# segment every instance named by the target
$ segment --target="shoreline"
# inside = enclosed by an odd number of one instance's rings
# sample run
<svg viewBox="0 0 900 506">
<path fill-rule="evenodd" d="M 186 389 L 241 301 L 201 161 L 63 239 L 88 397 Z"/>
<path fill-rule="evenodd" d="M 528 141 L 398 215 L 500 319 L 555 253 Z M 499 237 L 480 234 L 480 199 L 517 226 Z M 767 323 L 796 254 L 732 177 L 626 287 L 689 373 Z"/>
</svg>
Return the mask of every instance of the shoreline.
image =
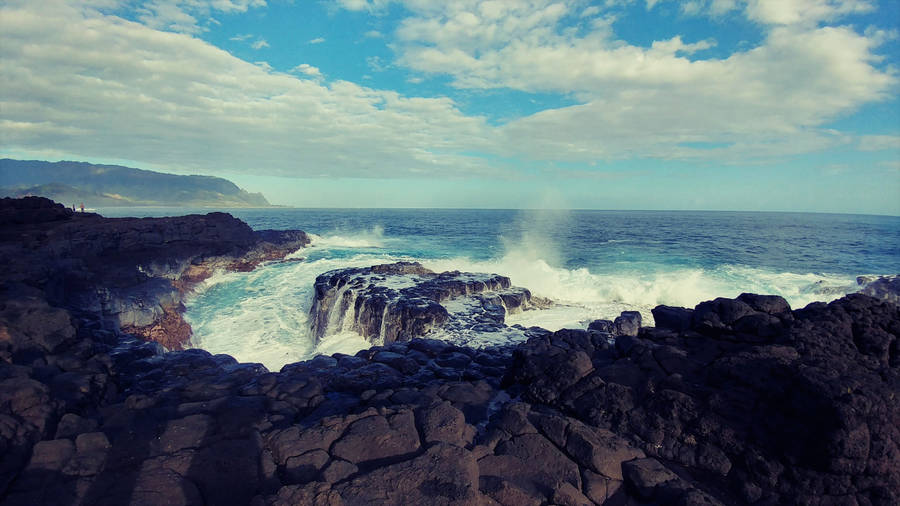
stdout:
<svg viewBox="0 0 900 506">
<path fill-rule="evenodd" d="M 0 406 L 14 430 L 0 433 L 7 456 L 0 470 L 0 502 L 25 505 L 65 500 L 73 504 L 234 504 L 361 503 L 525 504 L 531 501 L 564 504 L 736 504 L 853 498 L 857 503 L 890 504 L 900 498 L 900 343 L 900 307 L 858 294 L 792 311 L 780 297 L 744 296 L 701 303 L 693 309 L 656 307 L 656 327 L 621 327 L 610 345 L 608 327 L 537 334 L 515 346 L 478 350 L 420 338 L 288 365 L 279 373 L 200 350 L 162 353 L 160 347 L 120 335 L 112 323 L 150 321 L 157 333 L 177 332 L 153 319 L 173 317 L 157 301 L 166 300 L 176 309 L 185 291 L 217 269 L 245 270 L 286 255 L 307 235 L 254 231 L 240 221 L 220 213 L 144 222 L 121 220 L 112 230 L 97 217 L 72 215 L 43 201 L 19 210 L 26 222 L 3 233 L 4 274 L 0 315 Z M 106 298 L 78 291 L 105 288 Z"/>
</svg>

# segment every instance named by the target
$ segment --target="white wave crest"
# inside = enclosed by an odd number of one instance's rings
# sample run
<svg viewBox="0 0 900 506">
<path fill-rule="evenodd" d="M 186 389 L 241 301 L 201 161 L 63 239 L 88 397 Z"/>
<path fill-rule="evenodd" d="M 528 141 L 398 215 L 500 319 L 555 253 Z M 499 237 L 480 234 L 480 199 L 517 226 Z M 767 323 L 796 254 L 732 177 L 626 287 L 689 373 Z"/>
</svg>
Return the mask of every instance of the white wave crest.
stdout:
<svg viewBox="0 0 900 506">
<path fill-rule="evenodd" d="M 368 248 L 383 248 L 385 244 L 384 228 L 380 225 L 374 225 L 371 230 L 351 232 L 339 231 L 323 235 L 310 234 L 311 243 L 311 247 L 336 249 L 335 248 L 357 249 Z"/>
</svg>

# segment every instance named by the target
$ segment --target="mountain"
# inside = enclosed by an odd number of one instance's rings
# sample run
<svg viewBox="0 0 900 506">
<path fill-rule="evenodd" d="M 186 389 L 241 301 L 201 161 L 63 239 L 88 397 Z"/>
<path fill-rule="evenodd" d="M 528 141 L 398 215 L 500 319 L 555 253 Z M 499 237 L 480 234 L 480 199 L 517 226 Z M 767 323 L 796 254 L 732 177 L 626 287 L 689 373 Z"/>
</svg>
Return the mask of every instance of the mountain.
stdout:
<svg viewBox="0 0 900 506">
<path fill-rule="evenodd" d="M 269 207 L 269 203 L 261 193 L 249 193 L 230 181 L 218 177 L 193 175 L 187 176 L 164 173 L 113 165 L 98 165 L 82 162 L 63 161 L 51 162 L 28 160 L 0 159 L 0 196 L 20 197 L 27 195 L 40 195 L 66 204 L 81 203 L 91 207 L 136 206 L 223 207 Z"/>
</svg>

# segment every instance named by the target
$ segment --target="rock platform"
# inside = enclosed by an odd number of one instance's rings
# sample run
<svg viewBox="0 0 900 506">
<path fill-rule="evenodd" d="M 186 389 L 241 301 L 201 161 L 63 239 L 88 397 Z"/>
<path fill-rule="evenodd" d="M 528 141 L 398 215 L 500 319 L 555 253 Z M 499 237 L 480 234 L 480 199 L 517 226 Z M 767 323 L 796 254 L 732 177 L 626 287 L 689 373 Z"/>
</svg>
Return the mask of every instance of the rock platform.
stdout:
<svg viewBox="0 0 900 506">
<path fill-rule="evenodd" d="M 509 278 L 495 274 L 464 273 L 457 271 L 436 273 L 415 262 L 399 262 L 390 264 L 333 270 L 318 276 L 315 283 L 315 295 L 310 311 L 311 333 L 318 341 L 328 334 L 350 331 L 358 333 L 373 344 L 386 344 L 439 333 L 443 339 L 465 344 L 474 337 L 495 345 L 524 340 L 524 329 L 512 329 L 505 324 L 505 315 L 548 306 L 550 301 L 533 296 L 528 289 L 512 286 Z"/>
<path fill-rule="evenodd" d="M 118 224 L 87 216 L 26 223 L 28 217 L 0 224 L 0 440 L 0 503 L 7 505 L 235 504 L 270 505 L 311 504 L 482 504 L 486 505 L 803 504 L 894 505 L 900 500 L 900 307 L 862 294 L 793 311 L 781 297 L 750 295 L 704 302 L 692 309 L 660 307 L 653 311 L 657 327 L 644 327 L 627 312 L 614 322 L 598 321 L 588 330 L 535 331 L 525 344 L 477 349 L 421 338 L 287 365 L 279 373 L 200 350 L 172 351 L 109 327 L 110 317 L 92 305 L 81 307 L 67 290 L 86 285 L 55 283 L 70 268 L 91 270 L 90 258 L 68 253 L 69 238 Z M 229 251 L 254 251 L 253 236 L 245 243 L 203 254 L 205 246 L 187 239 L 178 247 L 200 258 L 235 258 Z M 199 221 L 191 236 L 204 237 L 231 220 L 216 216 Z"/>
</svg>

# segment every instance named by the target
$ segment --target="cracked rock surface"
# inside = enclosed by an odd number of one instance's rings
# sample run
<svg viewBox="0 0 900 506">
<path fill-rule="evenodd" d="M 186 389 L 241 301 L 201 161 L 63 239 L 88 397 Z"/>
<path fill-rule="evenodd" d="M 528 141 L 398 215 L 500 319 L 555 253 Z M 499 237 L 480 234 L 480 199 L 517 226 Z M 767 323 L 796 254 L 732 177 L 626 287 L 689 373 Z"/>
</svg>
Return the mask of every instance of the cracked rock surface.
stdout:
<svg viewBox="0 0 900 506">
<path fill-rule="evenodd" d="M 792 311 L 781 298 L 750 295 L 705 302 L 692 309 L 660 307 L 657 327 L 643 327 L 627 312 L 614 322 L 596 321 L 591 329 L 535 333 L 525 344 L 478 349 L 417 337 L 346 355 L 340 354 L 285 366 L 279 373 L 200 350 L 164 352 L 160 346 L 110 329 L 105 315 L 49 295 L 47 277 L 28 277 L 42 270 L 36 267 L 26 272 L 3 270 L 0 286 L 0 502 L 5 505 L 237 504 L 270 505 L 319 504 L 639 505 L 644 504 L 831 504 L 892 505 L 900 503 L 900 307 L 861 294 Z M 33 221 L 3 225 L 2 262 L 8 266 L 20 261 L 7 256 L 22 253 L 16 226 L 38 233 Z"/>
</svg>

